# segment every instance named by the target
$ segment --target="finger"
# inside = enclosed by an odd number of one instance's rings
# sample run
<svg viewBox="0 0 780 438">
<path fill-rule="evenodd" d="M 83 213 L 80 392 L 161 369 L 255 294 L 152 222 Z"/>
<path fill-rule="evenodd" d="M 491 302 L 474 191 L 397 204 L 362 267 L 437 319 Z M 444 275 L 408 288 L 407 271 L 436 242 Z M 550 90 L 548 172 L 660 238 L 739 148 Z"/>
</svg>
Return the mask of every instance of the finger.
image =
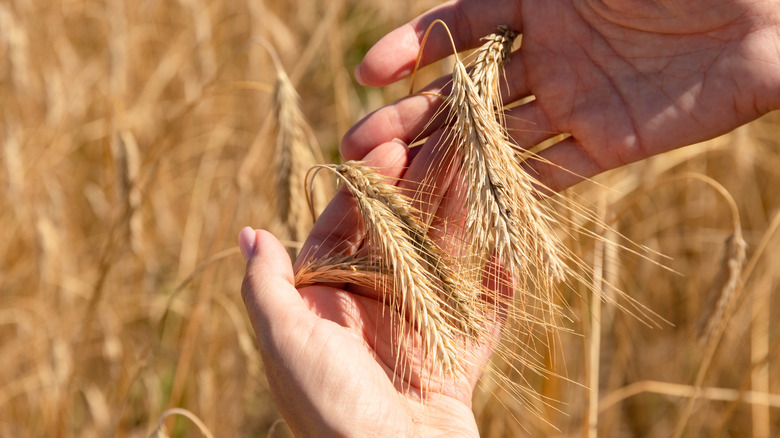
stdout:
<svg viewBox="0 0 780 438">
<path fill-rule="evenodd" d="M 424 145 L 419 148 L 398 186 L 405 190 L 407 195 L 413 200 L 414 206 L 421 214 L 420 220 L 435 227 L 439 219 L 450 220 L 450 217 L 439 218 L 435 216 L 438 211 L 443 198 L 447 192 L 456 174 L 459 165 L 458 161 L 459 155 L 447 137 L 447 131 L 438 131 L 428 138 Z"/>
<path fill-rule="evenodd" d="M 363 236 L 360 219 L 355 201 L 346 188 L 342 187 L 337 193 L 325 209 L 314 225 L 301 250 L 300 255 L 296 261 L 296 269 L 305 260 L 322 257 L 330 254 L 334 255 L 342 253 L 347 254 L 356 249 Z M 373 149 L 366 155 L 364 160 L 366 165 L 375 167 L 382 173 L 392 178 L 398 178 L 403 172 L 407 163 L 407 150 L 405 146 L 399 143 L 391 141 L 381 144 Z"/>
<path fill-rule="evenodd" d="M 242 296 L 261 348 L 272 345 L 274 337 L 290 328 L 291 324 L 298 325 L 302 324 L 304 319 L 299 316 L 309 314 L 298 292 L 293 285 L 293 272 L 289 257 L 285 248 L 273 235 L 263 230 L 256 230 L 250 237 L 243 230 L 241 238 L 255 238 L 250 250 L 245 253 L 248 257 L 246 274 L 242 286 Z M 295 314 L 297 322 L 293 323 L 289 318 Z"/>
<path fill-rule="evenodd" d="M 448 112 L 444 99 L 449 93 L 450 85 L 450 76 L 444 76 L 433 82 L 415 94 L 401 99 L 393 104 L 380 108 L 362 119 L 345 134 L 341 142 L 340 151 L 344 159 L 361 159 L 376 145 L 398 138 L 409 144 L 426 137 L 442 127 Z M 526 72 L 521 54 L 516 52 L 505 66 L 502 81 L 502 100 L 507 104 L 529 96 L 530 91 L 526 79 Z"/>
<path fill-rule="evenodd" d="M 432 94 L 416 94 L 402 99 L 391 105 L 378 109 L 361 120 L 351 128 L 344 136 L 340 145 L 340 153 L 345 160 L 361 160 L 377 145 L 388 142 L 396 138 L 407 144 L 411 144 L 417 140 L 428 136 L 442 125 L 446 116 L 441 110 L 443 99 Z"/>
<path fill-rule="evenodd" d="M 247 260 L 247 272 L 242 289 L 242 295 L 252 321 L 258 335 L 271 333 L 271 327 L 283 325 L 284 319 L 279 315 L 291 315 L 299 311 L 295 318 L 300 318 L 309 312 L 318 317 L 330 320 L 345 327 L 351 328 L 355 321 L 354 315 L 362 315 L 357 320 L 363 320 L 362 310 L 353 297 L 346 293 L 329 287 L 317 286 L 304 287 L 299 290 L 294 289 L 294 279 L 286 252 L 279 253 L 280 242 L 271 234 L 262 230 L 255 231 L 248 227 L 241 231 L 239 239 L 242 252 Z"/>
<path fill-rule="evenodd" d="M 325 427 L 334 416 L 327 408 L 331 406 L 364 406 L 369 402 L 360 390 L 355 390 L 354 377 L 356 372 L 371 382 L 381 382 L 385 375 L 362 341 L 363 331 L 354 330 L 349 334 L 324 321 L 321 316 L 329 317 L 337 323 L 354 321 L 356 326 L 366 315 L 343 311 L 361 309 L 346 294 L 321 287 L 303 288 L 301 296 L 293 286 L 293 272 L 286 250 L 276 238 L 264 231 L 256 231 L 255 238 L 254 252 L 249 254 L 246 274 L 242 288 L 242 295 L 255 331 L 269 387 L 279 411 L 293 428 L 296 436 L 343 435 L 347 430 L 329 430 Z M 243 230 L 240 239 L 247 238 Z"/>
<path fill-rule="evenodd" d="M 504 24 L 520 32 L 520 9 L 518 0 L 492 0 L 488 6 L 484 0 L 464 0 L 449 2 L 431 10 L 389 33 L 371 48 L 355 71 L 356 80 L 363 85 L 382 86 L 392 83 L 406 76 L 412 71 L 419 52 L 423 36 L 430 25 L 437 19 L 444 21 L 451 32 L 458 52 L 479 45 L 481 38 L 494 30 L 496 26 Z M 421 67 L 453 53 L 452 44 L 442 29 L 434 29 L 426 42 L 421 61 Z"/>
</svg>

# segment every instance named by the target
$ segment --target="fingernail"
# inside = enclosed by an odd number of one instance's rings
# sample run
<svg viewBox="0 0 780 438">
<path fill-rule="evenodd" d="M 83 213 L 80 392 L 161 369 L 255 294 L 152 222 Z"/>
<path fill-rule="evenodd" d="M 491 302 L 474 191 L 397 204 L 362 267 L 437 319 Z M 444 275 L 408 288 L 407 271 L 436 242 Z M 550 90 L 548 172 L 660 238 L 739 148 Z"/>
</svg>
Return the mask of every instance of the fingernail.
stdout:
<svg viewBox="0 0 780 438">
<path fill-rule="evenodd" d="M 407 143 L 406 143 L 402 140 L 398 138 L 393 138 L 391 141 L 399 144 L 405 147 L 408 147 Z"/>
<path fill-rule="evenodd" d="M 240 232 L 238 237 L 238 241 L 239 247 L 243 256 L 246 261 L 254 254 L 256 247 L 256 234 L 253 228 L 249 227 L 244 227 Z"/>
<path fill-rule="evenodd" d="M 360 70 L 361 65 L 358 65 L 354 70 L 354 76 L 357 82 L 361 85 L 365 85 Z"/>
</svg>

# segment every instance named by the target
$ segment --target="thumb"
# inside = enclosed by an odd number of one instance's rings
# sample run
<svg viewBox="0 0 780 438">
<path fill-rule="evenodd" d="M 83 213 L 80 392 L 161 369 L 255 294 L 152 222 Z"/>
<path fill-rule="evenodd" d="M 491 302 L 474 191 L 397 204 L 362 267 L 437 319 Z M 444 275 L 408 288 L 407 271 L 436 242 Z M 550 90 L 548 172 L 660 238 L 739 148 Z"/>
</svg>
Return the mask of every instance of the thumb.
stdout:
<svg viewBox="0 0 780 438">
<path fill-rule="evenodd" d="M 253 230 L 248 227 L 243 229 L 239 235 L 239 245 L 243 254 L 247 260 L 246 274 L 242 286 L 242 297 L 259 342 L 267 346 L 276 331 L 284 331 L 286 326 L 294 324 L 294 320 L 300 317 L 302 311 L 306 310 L 302 299 L 294 285 L 294 276 L 290 259 L 284 247 L 272 234 L 263 230 Z"/>
</svg>

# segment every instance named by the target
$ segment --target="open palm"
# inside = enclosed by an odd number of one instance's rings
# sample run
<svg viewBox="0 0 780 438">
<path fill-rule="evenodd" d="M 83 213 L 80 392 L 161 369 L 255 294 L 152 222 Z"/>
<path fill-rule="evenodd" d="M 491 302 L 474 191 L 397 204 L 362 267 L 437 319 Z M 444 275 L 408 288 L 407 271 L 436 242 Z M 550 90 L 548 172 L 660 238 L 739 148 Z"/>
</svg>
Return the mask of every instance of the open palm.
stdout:
<svg viewBox="0 0 780 438">
<path fill-rule="evenodd" d="M 480 38 L 502 23 L 522 33 L 522 46 L 508 62 L 506 103 L 533 95 L 534 101 L 510 110 L 508 118 L 510 132 L 520 146 L 531 147 L 561 132 L 572 135 L 540 154 L 555 165 L 535 165 L 540 180 L 556 191 L 565 188 L 584 178 L 658 153 L 720 135 L 777 107 L 779 77 L 777 25 L 780 5 L 773 1 L 672 1 L 622 0 L 602 1 L 465 0 L 446 3 L 388 34 L 371 49 L 355 72 L 360 82 L 380 87 L 409 75 L 416 59 L 423 33 L 434 19 L 442 19 L 451 28 L 459 51 L 477 46 Z M 427 95 L 410 97 L 376 111 L 357 124 L 343 139 L 341 150 L 346 159 L 359 159 L 375 145 L 396 137 L 408 142 L 432 132 L 438 125 L 425 125 L 441 103 Z M 423 56 L 423 65 L 451 54 L 453 48 L 442 32 L 428 39 Z"/>
</svg>

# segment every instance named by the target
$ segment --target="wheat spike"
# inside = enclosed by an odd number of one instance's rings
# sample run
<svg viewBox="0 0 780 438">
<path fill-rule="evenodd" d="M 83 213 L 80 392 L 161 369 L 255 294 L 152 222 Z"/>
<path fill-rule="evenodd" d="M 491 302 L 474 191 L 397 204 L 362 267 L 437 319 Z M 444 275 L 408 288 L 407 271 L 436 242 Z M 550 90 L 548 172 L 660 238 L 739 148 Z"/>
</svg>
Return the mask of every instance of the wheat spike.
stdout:
<svg viewBox="0 0 780 438">
<path fill-rule="evenodd" d="M 391 184 L 374 169 L 363 165 L 359 162 L 351 161 L 343 164 L 322 166 L 338 175 L 355 199 L 366 230 L 366 247 L 373 251 L 368 257 L 379 262 L 381 266 L 380 270 L 390 276 L 392 289 L 383 284 L 382 289 L 394 291 L 389 297 L 389 305 L 398 311 L 401 318 L 405 317 L 418 332 L 422 341 L 422 357 L 433 359 L 433 366 L 445 375 L 452 375 L 463 369 L 459 361 L 459 341 L 468 336 L 475 336 L 481 330 L 483 322 L 475 305 L 478 295 L 477 290 L 459 277 L 450 264 L 442 263 L 439 258 L 442 254 L 427 236 L 426 227 L 419 219 L 421 213 L 411 204 L 411 200 L 400 192 L 399 188 Z M 399 340 L 404 338 L 410 333 L 403 329 L 399 334 Z"/>
<path fill-rule="evenodd" d="M 559 244 L 550 226 L 551 218 L 540 203 L 540 196 L 530 176 L 521 168 L 505 131 L 488 105 L 462 63 L 457 60 L 453 71 L 453 91 L 447 99 L 451 109 L 449 138 L 460 155 L 460 172 L 465 188 L 462 197 L 466 214 L 465 223 L 466 249 L 477 260 L 484 260 L 495 251 L 499 260 L 515 278 L 518 288 L 526 288 L 529 282 L 539 289 L 541 304 L 549 309 L 552 281 L 563 276 L 565 268 Z M 530 296 L 521 295 L 525 300 Z"/>
<path fill-rule="evenodd" d="M 747 245 L 742 236 L 741 228 L 737 226 L 725 243 L 719 271 L 713 281 L 708 294 L 710 302 L 705 306 L 706 310 L 702 314 L 702 318 L 699 322 L 698 345 L 702 349 L 709 344 L 715 334 L 723 330 L 723 326 L 727 323 L 733 310 L 738 285 L 746 259 L 746 249 Z"/>
<path fill-rule="evenodd" d="M 473 284 L 457 273 L 455 268 L 456 262 L 429 239 L 427 226 L 419 219 L 423 214 L 412 206 L 411 200 L 400 192 L 396 186 L 389 184 L 376 170 L 363 166 L 356 162 L 349 162 L 337 167 L 338 171 L 368 196 L 382 203 L 403 224 L 403 228 L 427 271 L 433 274 L 433 278 L 440 296 L 445 302 L 450 321 L 463 333 L 472 338 L 478 338 L 485 321 L 478 310 L 479 287 Z"/>
<path fill-rule="evenodd" d="M 273 98 L 277 125 L 275 154 L 276 160 L 277 209 L 280 218 L 287 229 L 291 241 L 303 241 L 312 224 L 303 183 L 308 169 L 322 160 L 319 156 L 319 148 L 300 108 L 300 97 L 285 72 L 277 61 L 277 75 Z M 328 196 L 325 186 L 321 184 L 313 188 L 312 198 L 315 211 L 320 211 Z M 295 251 L 291 249 L 291 257 L 296 256 Z"/>
<path fill-rule="evenodd" d="M 495 32 L 483 38 L 485 43 L 474 52 L 476 56 L 471 73 L 471 77 L 476 87 L 477 93 L 484 100 L 485 105 L 501 117 L 503 116 L 503 104 L 501 100 L 500 83 L 500 78 L 503 66 L 509 59 L 512 46 L 519 33 L 511 30 L 506 26 L 502 25 L 497 27 Z"/>
<path fill-rule="evenodd" d="M 516 33 L 501 26 L 476 52 L 475 61 L 470 71 L 456 55 L 454 62 L 450 94 L 445 97 L 446 130 L 438 145 L 446 159 L 439 161 L 420 187 L 418 196 L 424 197 L 423 191 L 441 179 L 441 172 L 454 172 L 455 180 L 448 191 L 463 215 L 454 222 L 461 227 L 454 238 L 460 241 L 457 259 L 461 266 L 460 272 L 469 273 L 471 284 L 479 284 L 485 274 L 497 288 L 489 292 L 487 313 L 500 316 L 506 308 L 511 320 L 525 327 L 522 331 L 529 333 L 540 328 L 557 327 L 561 309 L 555 303 L 555 283 L 569 270 L 565 263 L 568 255 L 552 229 L 553 218 L 550 208 L 535 185 L 536 181 L 522 169 L 522 159 L 531 157 L 519 155 L 506 130 L 501 101 L 499 81 L 504 64 L 508 59 Z M 509 302 L 510 297 L 500 290 L 513 290 L 514 302 Z M 489 260 L 495 260 L 498 265 L 488 267 Z"/>
</svg>

